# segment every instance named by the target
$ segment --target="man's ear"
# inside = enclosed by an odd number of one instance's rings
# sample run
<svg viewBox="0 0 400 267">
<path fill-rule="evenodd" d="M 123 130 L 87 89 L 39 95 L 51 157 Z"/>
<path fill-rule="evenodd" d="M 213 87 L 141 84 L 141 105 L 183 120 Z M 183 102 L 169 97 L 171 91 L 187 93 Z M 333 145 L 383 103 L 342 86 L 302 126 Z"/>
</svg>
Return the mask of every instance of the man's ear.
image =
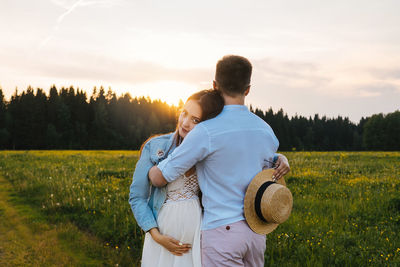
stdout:
<svg viewBox="0 0 400 267">
<path fill-rule="evenodd" d="M 245 97 L 246 96 L 249 94 L 251 85 L 249 85 L 244 93 Z"/>
<path fill-rule="evenodd" d="M 213 89 L 217 90 L 217 84 L 215 80 L 213 80 Z"/>
</svg>

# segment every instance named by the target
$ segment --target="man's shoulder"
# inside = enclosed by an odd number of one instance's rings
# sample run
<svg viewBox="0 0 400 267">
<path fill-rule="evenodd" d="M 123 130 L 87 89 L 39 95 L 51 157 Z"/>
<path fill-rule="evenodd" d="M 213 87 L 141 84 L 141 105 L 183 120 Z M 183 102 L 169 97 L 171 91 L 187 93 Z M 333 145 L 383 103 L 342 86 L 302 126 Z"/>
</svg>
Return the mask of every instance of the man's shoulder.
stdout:
<svg viewBox="0 0 400 267">
<path fill-rule="evenodd" d="M 243 113 L 237 117 L 235 117 L 230 114 L 221 114 L 212 119 L 201 122 L 200 124 L 206 128 L 204 129 L 217 129 L 226 128 L 226 127 L 230 128 L 235 125 L 244 125 L 253 127 L 258 128 L 264 128 L 269 130 L 271 128 L 268 123 L 258 116 L 252 112 L 248 111 L 249 112 Z"/>
<path fill-rule="evenodd" d="M 272 129 L 271 128 L 271 126 L 263 119 L 259 117 L 259 116 L 252 112 L 249 112 L 249 117 L 253 122 L 256 125 L 260 127 L 262 127 L 268 130 Z"/>
</svg>

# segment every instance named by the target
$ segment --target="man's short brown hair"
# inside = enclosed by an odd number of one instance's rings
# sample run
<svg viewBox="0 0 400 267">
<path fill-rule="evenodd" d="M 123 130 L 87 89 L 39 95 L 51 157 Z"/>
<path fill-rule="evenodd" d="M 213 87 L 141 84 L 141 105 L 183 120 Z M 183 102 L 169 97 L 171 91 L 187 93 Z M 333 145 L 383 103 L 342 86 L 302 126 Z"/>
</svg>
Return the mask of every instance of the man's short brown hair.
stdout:
<svg viewBox="0 0 400 267">
<path fill-rule="evenodd" d="M 248 59 L 245 58 L 245 57 L 233 55 L 227 55 L 217 62 L 216 68 L 215 81 L 219 89 L 224 93 L 230 96 L 235 96 L 239 94 L 244 94 L 244 93 L 250 84 L 250 80 L 252 71 L 252 66 Z"/>
</svg>

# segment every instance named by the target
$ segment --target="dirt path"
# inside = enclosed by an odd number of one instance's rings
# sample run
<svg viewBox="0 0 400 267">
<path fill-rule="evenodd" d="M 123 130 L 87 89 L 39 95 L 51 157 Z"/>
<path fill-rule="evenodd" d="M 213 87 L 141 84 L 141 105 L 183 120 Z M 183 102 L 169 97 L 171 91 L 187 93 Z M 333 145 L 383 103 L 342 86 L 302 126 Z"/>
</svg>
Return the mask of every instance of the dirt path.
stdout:
<svg viewBox="0 0 400 267">
<path fill-rule="evenodd" d="M 86 261 L 81 255 L 75 255 L 66 249 L 66 246 L 58 237 L 63 230 L 54 225 L 49 225 L 39 214 L 28 207 L 18 202 L 11 185 L 7 180 L 0 175 L 0 266 L 70 266 L 97 265 L 93 262 L 89 263 L 91 260 Z"/>
</svg>

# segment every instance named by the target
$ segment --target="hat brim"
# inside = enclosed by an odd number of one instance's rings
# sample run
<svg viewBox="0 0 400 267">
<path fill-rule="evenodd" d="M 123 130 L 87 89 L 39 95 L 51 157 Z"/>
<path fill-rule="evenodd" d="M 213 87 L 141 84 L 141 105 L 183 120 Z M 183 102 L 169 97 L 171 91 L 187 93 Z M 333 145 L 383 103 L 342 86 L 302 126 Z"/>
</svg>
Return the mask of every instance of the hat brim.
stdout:
<svg viewBox="0 0 400 267">
<path fill-rule="evenodd" d="M 268 181 L 272 181 L 272 176 L 275 170 L 273 169 L 265 169 L 256 175 L 252 180 L 247 188 L 244 200 L 244 214 L 247 222 L 249 226 L 255 233 L 262 234 L 269 234 L 277 228 L 279 224 L 273 223 L 268 223 L 261 220 L 257 215 L 255 209 L 255 205 L 254 200 L 257 192 L 261 185 Z M 286 186 L 284 178 L 282 176 L 276 183 Z"/>
</svg>

